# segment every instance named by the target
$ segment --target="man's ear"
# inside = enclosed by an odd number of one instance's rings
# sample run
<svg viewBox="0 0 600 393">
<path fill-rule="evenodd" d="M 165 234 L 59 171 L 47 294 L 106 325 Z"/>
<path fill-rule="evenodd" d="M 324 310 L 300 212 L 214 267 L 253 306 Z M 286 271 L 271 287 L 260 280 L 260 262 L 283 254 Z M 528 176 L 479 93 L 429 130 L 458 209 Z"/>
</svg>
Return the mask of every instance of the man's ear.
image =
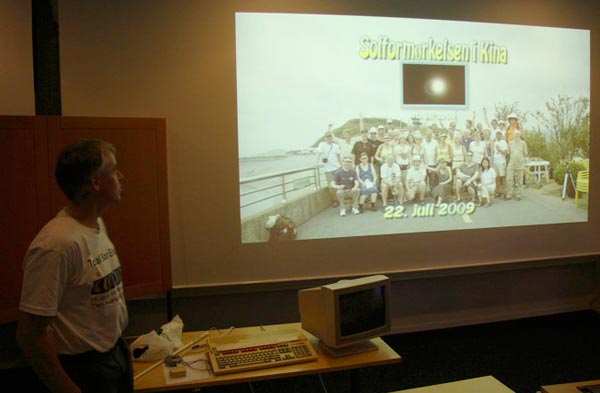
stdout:
<svg viewBox="0 0 600 393">
<path fill-rule="evenodd" d="M 95 191 L 99 191 L 101 188 L 102 184 L 102 180 L 99 178 L 93 175 L 91 177 L 91 183 L 92 187 Z"/>
</svg>

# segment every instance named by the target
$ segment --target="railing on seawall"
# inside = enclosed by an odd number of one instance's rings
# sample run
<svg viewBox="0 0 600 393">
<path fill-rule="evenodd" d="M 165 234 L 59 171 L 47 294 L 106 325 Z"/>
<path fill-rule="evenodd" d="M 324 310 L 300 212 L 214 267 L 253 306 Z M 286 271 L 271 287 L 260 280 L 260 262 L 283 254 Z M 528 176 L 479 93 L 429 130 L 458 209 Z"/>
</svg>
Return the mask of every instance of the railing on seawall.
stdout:
<svg viewBox="0 0 600 393">
<path fill-rule="evenodd" d="M 292 198 L 308 191 L 317 191 L 326 185 L 325 177 L 321 172 L 323 167 L 317 166 L 310 166 L 268 174 L 244 178 L 240 179 L 240 206 L 242 209 L 261 204 L 266 206 L 270 206 L 281 203 L 286 203 Z"/>
</svg>

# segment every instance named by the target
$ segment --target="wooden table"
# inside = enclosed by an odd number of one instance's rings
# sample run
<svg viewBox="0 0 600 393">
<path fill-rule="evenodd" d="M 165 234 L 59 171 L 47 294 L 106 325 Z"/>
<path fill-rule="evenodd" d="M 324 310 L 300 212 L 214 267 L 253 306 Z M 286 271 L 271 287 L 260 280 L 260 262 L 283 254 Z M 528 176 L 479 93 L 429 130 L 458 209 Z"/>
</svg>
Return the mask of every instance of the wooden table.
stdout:
<svg viewBox="0 0 600 393">
<path fill-rule="evenodd" d="M 501 383 L 492 376 L 487 376 L 483 377 L 452 382 L 424 387 L 398 391 L 394 393 L 514 393 L 513 391 Z"/>
<path fill-rule="evenodd" d="M 170 390 L 189 389 L 202 387 L 241 383 L 270 379 L 283 378 L 328 372 L 347 370 L 353 370 L 352 381 L 354 390 L 359 389 L 358 368 L 376 366 L 401 362 L 401 357 L 380 338 L 373 339 L 372 342 L 379 347 L 377 351 L 337 358 L 332 358 L 321 352 L 317 344 L 318 339 L 307 332 L 304 332 L 312 344 L 318 355 L 317 361 L 236 373 L 208 377 L 204 379 L 172 384 L 167 384 L 164 376 L 163 365 L 159 366 L 137 379 L 134 387 L 136 392 L 154 392 Z M 275 330 L 289 328 L 295 328 L 300 329 L 300 322 L 291 324 L 269 325 L 261 328 L 267 330 Z M 182 341 L 186 344 L 206 332 L 189 332 L 183 334 Z M 134 375 L 137 375 L 154 363 L 148 363 L 134 362 Z M 234 334 L 248 333 L 254 331 L 260 331 L 261 327 L 252 327 L 248 328 L 235 328 Z"/>
<path fill-rule="evenodd" d="M 581 391 L 577 388 L 581 386 L 596 385 L 600 384 L 600 378 L 599 380 L 595 380 L 578 382 L 561 384 L 544 386 L 541 387 L 541 393 L 581 393 Z"/>
</svg>

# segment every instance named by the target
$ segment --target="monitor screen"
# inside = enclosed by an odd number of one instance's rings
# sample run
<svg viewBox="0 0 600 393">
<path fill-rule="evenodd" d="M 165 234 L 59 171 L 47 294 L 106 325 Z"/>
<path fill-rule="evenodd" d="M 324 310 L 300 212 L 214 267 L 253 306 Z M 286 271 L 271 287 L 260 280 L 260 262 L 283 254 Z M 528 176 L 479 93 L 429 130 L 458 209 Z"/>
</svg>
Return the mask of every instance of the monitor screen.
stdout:
<svg viewBox="0 0 600 393">
<path fill-rule="evenodd" d="M 346 337 L 372 330 L 385 325 L 386 321 L 385 286 L 378 286 L 376 287 L 367 289 L 360 291 L 343 294 L 339 296 L 340 333 L 341 337 Z"/>
</svg>

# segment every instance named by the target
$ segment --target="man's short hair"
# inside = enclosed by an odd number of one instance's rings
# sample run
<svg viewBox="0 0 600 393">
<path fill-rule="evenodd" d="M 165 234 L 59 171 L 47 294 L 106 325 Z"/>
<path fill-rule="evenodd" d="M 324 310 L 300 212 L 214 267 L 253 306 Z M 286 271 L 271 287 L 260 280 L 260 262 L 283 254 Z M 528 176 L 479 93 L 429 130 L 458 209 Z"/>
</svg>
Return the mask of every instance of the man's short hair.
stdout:
<svg viewBox="0 0 600 393">
<path fill-rule="evenodd" d="M 104 156 L 108 153 L 116 154 L 116 150 L 113 145 L 105 141 L 97 139 L 82 139 L 65 147 L 58 155 L 55 171 L 55 177 L 59 186 L 68 199 L 73 202 L 84 200 L 90 194 L 91 180 L 91 176 L 97 173 L 104 161 Z"/>
</svg>

